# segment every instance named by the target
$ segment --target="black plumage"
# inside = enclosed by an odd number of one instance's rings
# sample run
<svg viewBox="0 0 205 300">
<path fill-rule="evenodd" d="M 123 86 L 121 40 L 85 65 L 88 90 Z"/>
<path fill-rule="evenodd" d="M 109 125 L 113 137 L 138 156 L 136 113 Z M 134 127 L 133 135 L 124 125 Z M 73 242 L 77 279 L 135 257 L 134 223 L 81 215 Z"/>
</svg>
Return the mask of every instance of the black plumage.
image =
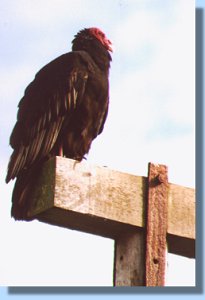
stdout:
<svg viewBox="0 0 205 300">
<path fill-rule="evenodd" d="M 71 52 L 64 54 L 52 61 L 44 67 L 36 74 L 35 78 L 26 89 L 23 97 L 19 103 L 19 107 L 17 117 L 17 121 L 10 137 L 10 144 L 13 150 L 8 167 L 6 182 L 8 182 L 16 177 L 16 181 L 12 198 L 12 206 L 11 215 L 16 219 L 29 219 L 28 214 L 30 205 L 29 196 L 31 190 L 44 162 L 50 157 L 58 155 L 81 161 L 89 151 L 92 142 L 102 131 L 108 113 L 109 95 L 109 82 L 108 80 L 111 57 L 109 52 L 112 51 L 111 44 L 102 31 L 96 28 L 89 28 L 80 31 L 74 38 Z"/>
</svg>

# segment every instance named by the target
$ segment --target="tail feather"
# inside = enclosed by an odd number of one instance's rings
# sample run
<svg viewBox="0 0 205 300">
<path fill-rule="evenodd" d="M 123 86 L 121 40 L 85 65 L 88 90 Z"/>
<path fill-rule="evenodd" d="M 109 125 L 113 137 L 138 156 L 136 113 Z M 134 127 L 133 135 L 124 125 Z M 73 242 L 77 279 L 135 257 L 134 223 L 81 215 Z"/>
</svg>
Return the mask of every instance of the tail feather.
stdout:
<svg viewBox="0 0 205 300">
<path fill-rule="evenodd" d="M 30 210 L 33 205 L 31 197 L 34 187 L 35 187 L 41 171 L 41 168 L 38 164 L 38 167 L 32 168 L 30 170 L 26 171 L 19 176 L 17 177 L 13 191 L 12 197 L 12 201 L 11 216 L 16 220 L 24 220 L 28 221 L 34 219 L 29 215 Z"/>
</svg>

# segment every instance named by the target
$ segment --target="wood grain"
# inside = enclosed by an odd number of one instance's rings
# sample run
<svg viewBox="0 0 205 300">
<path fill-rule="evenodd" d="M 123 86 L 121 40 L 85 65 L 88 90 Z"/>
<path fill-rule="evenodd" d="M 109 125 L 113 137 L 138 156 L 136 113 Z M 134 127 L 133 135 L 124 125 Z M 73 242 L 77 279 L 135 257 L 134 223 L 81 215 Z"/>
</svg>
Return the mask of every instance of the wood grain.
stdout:
<svg viewBox="0 0 205 300">
<path fill-rule="evenodd" d="M 145 238 L 142 230 L 137 230 L 139 231 L 124 234 L 118 237 L 115 241 L 115 249 L 114 270 L 114 286 L 145 286 Z"/>
<path fill-rule="evenodd" d="M 167 234 L 168 210 L 168 171 L 167 166 L 157 164 L 149 163 L 148 178 L 148 192 L 147 207 L 146 211 L 147 215 L 146 220 L 146 280 L 146 286 L 164 286 L 165 284 L 166 253 Z"/>
<path fill-rule="evenodd" d="M 44 168 L 34 192 L 31 196 L 34 204 L 31 210 L 30 215 L 42 221 L 69 228 L 115 238 L 128 230 L 133 232 L 145 226 L 145 200 L 147 196 L 147 178 L 117 171 L 104 167 L 93 166 L 84 161 L 80 163 L 73 160 L 60 157 L 54 157 L 44 164 Z M 172 242 L 175 237 L 184 238 L 191 243 L 193 248 L 195 236 L 195 191 L 192 189 L 171 184 L 169 184 L 168 209 L 168 242 L 170 233 Z M 177 246 L 170 248 L 173 253 L 177 252 Z M 181 246 L 180 251 L 182 256 L 185 250 Z M 190 254 L 193 255 L 192 249 Z"/>
</svg>

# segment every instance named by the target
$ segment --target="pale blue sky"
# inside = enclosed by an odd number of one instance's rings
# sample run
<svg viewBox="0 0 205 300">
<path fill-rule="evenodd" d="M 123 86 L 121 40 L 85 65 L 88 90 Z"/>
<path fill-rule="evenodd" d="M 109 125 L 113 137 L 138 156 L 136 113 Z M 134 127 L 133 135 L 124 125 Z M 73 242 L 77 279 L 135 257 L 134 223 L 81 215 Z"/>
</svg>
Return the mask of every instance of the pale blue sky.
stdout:
<svg viewBox="0 0 205 300">
<path fill-rule="evenodd" d="M 93 144 L 87 160 L 92 163 L 139 175 L 147 175 L 147 165 L 149 161 L 169 165 L 169 181 L 182 185 L 194 187 L 195 179 L 194 150 L 194 25 L 194 0 L 68 0 L 46 0 L 42 1 L 20 0 L 1 0 L 0 7 L 1 59 L 0 78 L 1 102 L 0 121 L 3 129 L 0 133 L 1 145 L 0 163 L 2 168 L 0 186 L 4 196 L 0 208 L 0 227 L 5 228 L 7 235 L 3 237 L 3 247 L 0 251 L 1 260 L 0 282 L 12 284 L 28 283 L 47 280 L 53 284 L 62 282 L 68 276 L 71 285 L 79 281 L 83 283 L 84 274 L 79 278 L 80 269 L 77 265 L 82 264 L 85 259 L 75 250 L 83 245 L 86 255 L 93 259 L 93 263 L 88 280 L 85 284 L 91 284 L 95 278 L 95 285 L 111 283 L 112 241 L 68 231 L 36 222 L 28 223 L 17 223 L 10 219 L 10 201 L 13 184 L 5 185 L 4 180 L 7 164 L 11 150 L 8 146 L 8 138 L 16 120 L 17 105 L 26 87 L 41 67 L 59 55 L 70 50 L 73 37 L 79 30 L 85 27 L 96 26 L 102 29 L 113 42 L 115 50 L 110 75 L 110 109 L 104 132 Z M 66 267 L 72 271 L 67 275 L 61 272 L 64 261 L 53 262 L 57 275 L 50 278 L 44 269 L 39 275 L 37 265 L 32 261 L 33 276 L 28 276 L 28 266 L 31 257 L 48 255 L 43 263 L 48 267 L 54 251 L 53 242 L 64 247 L 62 255 L 70 254 Z M 104 262 L 97 266 L 99 256 L 92 253 L 91 248 L 98 254 L 102 249 L 106 255 L 107 267 Z M 96 279 L 99 268 L 101 268 L 102 278 Z M 13 256 L 13 246 L 18 260 Z M 37 248 L 40 242 L 42 249 Z M 67 241 L 72 240 L 72 245 Z"/>
</svg>

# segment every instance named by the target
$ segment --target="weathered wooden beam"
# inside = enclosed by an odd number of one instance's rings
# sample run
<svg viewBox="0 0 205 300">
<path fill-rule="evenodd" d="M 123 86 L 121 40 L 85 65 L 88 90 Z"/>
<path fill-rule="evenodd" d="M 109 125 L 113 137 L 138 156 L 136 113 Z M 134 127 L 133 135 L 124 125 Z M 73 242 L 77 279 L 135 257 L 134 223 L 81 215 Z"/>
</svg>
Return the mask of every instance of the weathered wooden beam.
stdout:
<svg viewBox="0 0 205 300">
<path fill-rule="evenodd" d="M 135 232 L 128 232 L 123 234 L 119 236 L 115 240 L 115 247 L 114 268 L 114 286 L 145 286 L 145 238 L 144 233 L 142 229 Z"/>
<path fill-rule="evenodd" d="M 86 162 L 79 163 L 73 160 L 60 157 L 55 157 L 46 162 L 41 175 L 31 197 L 33 204 L 30 212 L 30 216 L 45 222 L 56 225 L 100 235 L 116 239 L 120 235 L 124 232 L 135 232 L 140 228 L 144 228 L 145 224 L 145 199 L 147 196 L 147 178 L 119 172 L 105 167 L 99 167 L 91 166 Z M 168 242 L 171 237 L 173 247 L 169 247 L 170 252 L 191 257 L 194 257 L 195 223 L 195 193 L 194 189 L 178 186 L 173 184 L 169 184 L 168 209 Z M 181 240 L 185 239 L 187 243 L 185 248 L 181 245 L 180 250 L 174 240 Z M 187 244 L 190 249 L 187 254 Z"/>
<path fill-rule="evenodd" d="M 146 211 L 147 215 L 146 220 L 146 274 L 146 286 L 164 286 L 165 284 L 166 253 L 167 243 L 166 235 L 167 235 L 168 196 L 168 173 L 167 166 L 163 165 L 158 165 L 149 163 L 148 178 L 148 190 L 147 207 Z"/>
</svg>

